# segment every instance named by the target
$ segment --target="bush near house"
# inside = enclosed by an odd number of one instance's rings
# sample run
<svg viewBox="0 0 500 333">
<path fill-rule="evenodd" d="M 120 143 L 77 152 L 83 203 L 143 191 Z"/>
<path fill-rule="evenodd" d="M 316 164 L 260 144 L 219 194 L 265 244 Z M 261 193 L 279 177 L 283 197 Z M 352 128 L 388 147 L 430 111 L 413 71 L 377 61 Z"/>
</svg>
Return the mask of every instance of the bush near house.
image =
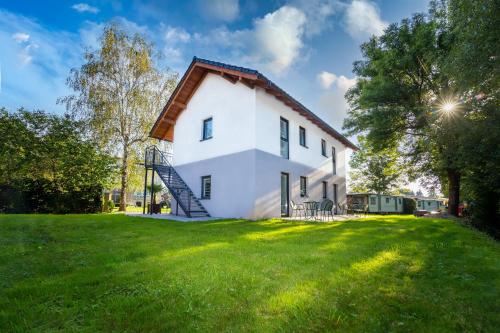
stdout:
<svg viewBox="0 0 500 333">
<path fill-rule="evenodd" d="M 89 213 L 101 211 L 101 196 L 103 187 L 107 182 L 113 168 L 113 159 L 98 149 L 85 133 L 84 125 L 69 116 L 59 116 L 39 111 L 29 112 L 23 109 L 10 114 L 6 109 L 0 108 L 0 176 L 0 212 L 21 213 Z"/>
<path fill-rule="evenodd" d="M 404 197 L 403 200 L 403 213 L 406 214 L 413 214 L 416 209 L 416 201 L 413 199 Z"/>
</svg>

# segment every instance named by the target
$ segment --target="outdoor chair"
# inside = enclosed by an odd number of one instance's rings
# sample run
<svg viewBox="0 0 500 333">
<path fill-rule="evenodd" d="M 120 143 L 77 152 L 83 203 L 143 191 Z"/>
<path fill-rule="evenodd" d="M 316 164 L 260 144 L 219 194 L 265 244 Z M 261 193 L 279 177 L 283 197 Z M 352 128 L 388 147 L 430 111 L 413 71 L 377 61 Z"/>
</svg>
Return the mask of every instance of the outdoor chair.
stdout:
<svg viewBox="0 0 500 333">
<path fill-rule="evenodd" d="M 347 206 L 346 204 L 342 204 L 338 203 L 337 206 L 337 213 L 338 215 L 342 215 L 346 213 L 347 211 Z"/>
<path fill-rule="evenodd" d="M 319 206 L 319 203 L 315 201 L 306 201 L 303 203 L 305 210 L 305 218 L 316 218 Z"/>
<path fill-rule="evenodd" d="M 301 214 L 305 217 L 305 212 L 304 205 L 302 204 L 297 204 L 293 201 L 291 201 L 290 205 L 292 209 L 292 216 L 293 218 L 295 213 L 295 217 L 300 217 L 300 213 Z"/>
<path fill-rule="evenodd" d="M 322 201 L 319 208 L 319 213 L 322 219 L 325 217 L 328 218 L 328 216 L 331 216 L 333 220 L 333 201 L 329 200 L 330 199 L 326 199 Z"/>
</svg>

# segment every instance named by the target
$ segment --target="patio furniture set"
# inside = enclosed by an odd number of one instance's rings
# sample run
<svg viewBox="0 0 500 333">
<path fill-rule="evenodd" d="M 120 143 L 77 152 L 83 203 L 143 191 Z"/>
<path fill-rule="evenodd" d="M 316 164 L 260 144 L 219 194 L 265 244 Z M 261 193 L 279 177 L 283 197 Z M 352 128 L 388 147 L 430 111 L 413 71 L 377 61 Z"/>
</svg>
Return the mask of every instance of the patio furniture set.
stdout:
<svg viewBox="0 0 500 333">
<path fill-rule="evenodd" d="M 296 203 L 293 201 L 291 201 L 291 205 L 292 211 L 291 217 L 303 217 L 304 219 L 317 220 L 322 220 L 325 218 L 333 217 L 333 215 L 345 213 L 347 211 L 345 205 L 337 204 L 336 206 L 333 201 L 325 198 L 322 202 L 312 201 L 306 201 L 302 203 Z"/>
</svg>

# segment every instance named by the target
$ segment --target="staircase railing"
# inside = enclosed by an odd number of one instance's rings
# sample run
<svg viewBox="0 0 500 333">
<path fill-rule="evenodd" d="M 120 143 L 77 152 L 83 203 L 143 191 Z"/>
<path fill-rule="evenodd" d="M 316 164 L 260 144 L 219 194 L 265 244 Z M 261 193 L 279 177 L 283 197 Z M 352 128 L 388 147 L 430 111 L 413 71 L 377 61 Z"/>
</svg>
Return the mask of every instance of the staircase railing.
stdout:
<svg viewBox="0 0 500 333">
<path fill-rule="evenodd" d="M 146 148 L 145 159 L 145 165 L 146 169 L 152 169 L 154 175 L 155 170 L 167 187 L 177 203 L 188 217 L 191 217 L 192 210 L 191 209 L 191 196 L 195 196 L 187 185 L 172 167 L 172 154 L 160 151 L 157 146 L 150 146 Z M 184 191 L 187 193 L 187 203 L 183 200 L 181 196 Z M 180 184 L 173 185 L 172 181 L 175 176 L 177 179 L 177 183 L 181 182 L 181 187 L 177 186 Z M 164 169 L 158 167 L 166 167 L 168 174 L 164 174 Z"/>
</svg>

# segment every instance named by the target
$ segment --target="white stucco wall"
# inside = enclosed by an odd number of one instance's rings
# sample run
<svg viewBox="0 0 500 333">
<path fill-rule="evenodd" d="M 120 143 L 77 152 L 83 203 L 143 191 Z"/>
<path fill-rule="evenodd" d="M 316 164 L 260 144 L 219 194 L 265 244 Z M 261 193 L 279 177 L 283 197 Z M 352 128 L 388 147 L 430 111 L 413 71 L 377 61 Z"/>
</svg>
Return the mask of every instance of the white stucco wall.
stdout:
<svg viewBox="0 0 500 333">
<path fill-rule="evenodd" d="M 346 200 L 346 147 L 336 139 L 328 134 L 304 117 L 262 89 L 256 88 L 256 148 L 273 155 L 280 156 L 280 117 L 285 118 L 289 124 L 289 160 L 292 165 L 300 164 L 313 170 L 306 174 L 298 174 L 293 167 L 289 170 L 281 170 L 290 173 L 290 198 L 296 202 L 301 202 L 307 200 L 322 201 L 322 181 L 328 181 L 328 198 L 333 200 L 333 184 L 337 184 L 338 202 L 343 204 Z M 308 180 L 308 198 L 300 197 L 300 176 L 306 176 Z M 306 147 L 301 146 L 299 142 L 299 126 L 306 129 Z M 336 175 L 333 177 L 332 146 L 336 148 Z M 325 139 L 327 157 L 323 156 L 321 152 L 321 139 Z M 274 186 L 279 186 L 280 174 L 275 175 L 276 180 Z"/>
<path fill-rule="evenodd" d="M 173 164 L 177 171 L 194 193 L 198 196 L 201 188 L 201 176 L 212 175 L 212 198 L 200 201 L 210 214 L 217 217 L 235 217 L 258 218 L 280 216 L 280 173 L 287 172 L 290 176 L 290 199 L 299 202 L 307 200 L 322 201 L 322 180 L 328 181 L 327 196 L 333 201 L 333 184 L 337 184 L 338 203 L 344 203 L 346 199 L 345 168 L 346 149 L 344 145 L 274 97 L 259 88 L 251 89 L 240 83 L 234 84 L 215 74 L 208 74 L 192 97 L 186 108 L 179 116 L 174 127 Z M 290 160 L 280 157 L 280 116 L 289 121 L 289 142 Z M 203 120 L 213 117 L 213 138 L 201 142 Z M 308 198 L 300 197 L 300 176 L 308 176 Z M 299 126 L 306 128 L 307 149 L 299 145 Z M 336 176 L 333 175 L 332 146 L 336 147 Z M 321 154 L 321 138 L 327 141 L 327 158 Z"/>
<path fill-rule="evenodd" d="M 239 152 L 250 149 L 255 148 L 255 91 L 240 83 L 234 84 L 216 74 L 208 74 L 202 82 L 189 102 L 186 108 L 179 116 L 174 127 L 173 162 L 175 166 Z M 201 142 L 203 120 L 213 117 L 213 138 Z"/>
</svg>

